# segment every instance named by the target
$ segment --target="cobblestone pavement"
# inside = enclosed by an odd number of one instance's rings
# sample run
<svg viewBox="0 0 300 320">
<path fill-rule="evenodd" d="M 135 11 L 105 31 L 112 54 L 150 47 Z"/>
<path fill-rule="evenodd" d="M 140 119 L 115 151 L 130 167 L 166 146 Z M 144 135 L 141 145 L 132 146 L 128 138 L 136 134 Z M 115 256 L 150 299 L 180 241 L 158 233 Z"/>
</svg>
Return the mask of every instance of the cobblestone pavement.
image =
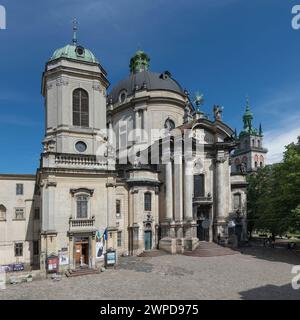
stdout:
<svg viewBox="0 0 300 320">
<path fill-rule="evenodd" d="M 285 249 L 247 248 L 240 254 L 212 257 L 194 257 L 179 255 L 164 255 L 153 257 L 134 257 L 120 258 L 120 265 L 118 270 L 108 270 L 100 274 L 71 278 L 64 278 L 58 282 L 51 280 L 37 280 L 32 282 L 15 285 L 8 285 L 6 290 L 0 290 L 0 299 L 144 299 L 300 299 L 300 290 L 293 290 L 291 286 L 291 280 L 294 275 L 290 273 L 293 265 L 300 265 L 300 257 Z"/>
</svg>

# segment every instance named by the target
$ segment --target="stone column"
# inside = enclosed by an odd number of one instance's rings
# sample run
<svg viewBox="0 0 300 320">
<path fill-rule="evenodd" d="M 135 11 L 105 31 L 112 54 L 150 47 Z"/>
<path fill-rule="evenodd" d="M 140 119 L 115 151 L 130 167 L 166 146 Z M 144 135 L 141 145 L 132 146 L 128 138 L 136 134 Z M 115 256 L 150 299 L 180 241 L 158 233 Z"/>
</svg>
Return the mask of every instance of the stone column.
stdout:
<svg viewBox="0 0 300 320">
<path fill-rule="evenodd" d="M 147 109 L 144 109 L 143 112 L 143 141 L 148 143 L 149 145 L 148 128 L 148 118 Z"/>
<path fill-rule="evenodd" d="M 227 212 L 227 207 L 228 195 L 227 193 L 229 186 L 226 185 L 226 181 L 225 177 L 226 173 L 224 166 L 226 164 L 226 160 L 225 156 L 223 152 L 218 152 L 216 159 L 215 166 L 215 190 L 216 208 L 215 212 L 216 214 L 214 223 L 215 227 L 214 237 L 216 241 L 219 233 L 224 237 L 223 230 L 223 226 L 225 226 L 225 220 Z"/>
<path fill-rule="evenodd" d="M 110 118 L 109 122 L 109 126 L 108 128 L 109 130 L 108 135 L 108 139 L 109 145 L 110 143 L 112 147 L 114 145 L 113 136 L 113 128 L 112 121 Z"/>
<path fill-rule="evenodd" d="M 196 236 L 197 225 L 193 218 L 193 189 L 194 185 L 193 170 L 193 162 L 191 156 L 185 156 L 184 183 L 184 220 L 185 218 L 184 225 L 184 250 L 190 251 L 195 249 L 198 243 L 198 239 Z"/>
<path fill-rule="evenodd" d="M 112 179 L 108 179 L 108 181 L 106 185 L 107 191 L 107 225 L 108 239 L 106 245 L 107 249 L 111 247 L 115 249 L 116 249 L 116 231 L 117 233 L 116 221 L 115 204 L 114 189 L 115 185 L 113 180 Z"/>
<path fill-rule="evenodd" d="M 165 180 L 166 178 L 166 197 L 165 201 L 166 207 L 166 217 L 165 217 L 167 221 L 173 221 L 173 182 L 172 163 L 170 159 L 165 165 L 166 175 Z"/>
<path fill-rule="evenodd" d="M 183 227 L 182 223 L 183 219 L 183 173 L 182 156 L 181 152 L 179 152 L 174 154 L 174 212 L 176 227 L 176 234 L 177 238 L 182 238 L 183 236 Z"/>
<path fill-rule="evenodd" d="M 192 221 L 193 219 L 193 183 L 194 185 L 193 176 L 193 162 L 192 160 L 187 158 L 185 160 L 184 173 L 185 171 L 184 178 L 184 219 L 187 221 Z"/>
</svg>

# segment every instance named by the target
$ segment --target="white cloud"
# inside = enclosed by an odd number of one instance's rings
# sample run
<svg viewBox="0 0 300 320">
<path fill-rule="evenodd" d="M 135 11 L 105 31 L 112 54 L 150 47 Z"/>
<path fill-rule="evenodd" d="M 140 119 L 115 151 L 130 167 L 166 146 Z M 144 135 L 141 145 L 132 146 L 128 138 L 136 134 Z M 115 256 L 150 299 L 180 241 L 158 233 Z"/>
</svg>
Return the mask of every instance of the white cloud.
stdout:
<svg viewBox="0 0 300 320">
<path fill-rule="evenodd" d="M 272 89 L 268 92 L 268 96 L 258 103 L 254 111 L 255 117 L 262 119 L 263 125 L 265 129 L 264 136 L 264 146 L 268 149 L 267 160 L 268 164 L 276 163 L 282 161 L 286 145 L 297 141 L 297 137 L 300 136 L 300 100 L 299 83 L 294 84 L 289 84 L 280 88 Z"/>
<path fill-rule="evenodd" d="M 296 127 L 286 126 L 288 127 L 280 127 L 277 129 L 269 131 L 265 133 L 265 145 L 269 151 L 267 157 L 267 161 L 269 164 L 276 163 L 282 161 L 283 157 L 283 153 L 285 150 L 285 146 L 293 142 L 297 142 L 297 138 L 300 134 L 300 129 L 298 124 Z"/>
</svg>

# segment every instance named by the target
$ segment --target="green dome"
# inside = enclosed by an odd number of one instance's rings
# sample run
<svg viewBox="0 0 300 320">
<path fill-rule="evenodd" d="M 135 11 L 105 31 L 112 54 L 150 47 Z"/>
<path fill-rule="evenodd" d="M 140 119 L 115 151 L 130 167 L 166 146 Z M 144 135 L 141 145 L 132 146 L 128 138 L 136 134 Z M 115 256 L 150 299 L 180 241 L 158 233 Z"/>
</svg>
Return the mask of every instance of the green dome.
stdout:
<svg viewBox="0 0 300 320">
<path fill-rule="evenodd" d="M 67 45 L 64 47 L 56 50 L 53 54 L 49 61 L 55 60 L 61 58 L 73 59 L 75 60 L 93 63 L 99 63 L 93 53 L 89 50 L 80 46 L 71 45 Z"/>
</svg>

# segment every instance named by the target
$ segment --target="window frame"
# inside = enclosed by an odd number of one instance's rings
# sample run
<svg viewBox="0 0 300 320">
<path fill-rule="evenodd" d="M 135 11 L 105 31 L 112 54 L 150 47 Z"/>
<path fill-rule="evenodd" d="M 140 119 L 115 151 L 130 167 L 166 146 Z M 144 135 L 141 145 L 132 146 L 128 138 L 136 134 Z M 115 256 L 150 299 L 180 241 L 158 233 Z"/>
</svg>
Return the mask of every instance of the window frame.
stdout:
<svg viewBox="0 0 300 320">
<path fill-rule="evenodd" d="M 150 192 L 145 192 L 144 195 L 144 211 L 149 212 L 153 211 L 152 210 L 152 193 Z M 148 199 L 146 198 L 149 197 Z"/>
<path fill-rule="evenodd" d="M 24 184 L 22 183 L 16 183 L 16 195 L 24 195 Z M 20 187 L 21 191 L 19 189 Z"/>
<path fill-rule="evenodd" d="M 115 206 L 116 204 L 116 216 L 119 220 L 120 219 L 122 215 L 121 213 L 122 203 L 120 199 L 116 199 Z M 119 207 L 119 211 L 118 209 Z"/>
<path fill-rule="evenodd" d="M 7 215 L 7 209 L 2 203 L 0 206 L 0 214 L 1 212 L 0 217 L 0 221 L 6 221 Z"/>
<path fill-rule="evenodd" d="M 123 242 L 122 239 L 123 241 L 122 236 L 122 231 L 118 231 L 117 234 L 117 247 L 122 247 Z"/>
<path fill-rule="evenodd" d="M 89 128 L 90 123 L 89 118 L 89 95 L 87 91 L 81 88 L 78 88 L 73 91 L 72 98 L 72 114 L 73 118 L 72 120 L 73 126 L 78 127 L 85 128 Z M 74 104 L 78 102 L 78 105 Z M 86 111 L 82 110 L 86 109 Z M 83 104 L 86 103 L 86 105 Z M 78 97 L 77 95 L 78 92 Z"/>
<path fill-rule="evenodd" d="M 20 221 L 25 220 L 25 208 L 21 207 L 16 207 L 15 209 L 14 216 L 14 220 Z M 18 217 L 19 212 L 17 211 L 20 211 L 21 212 L 22 210 L 22 218 Z"/>
<path fill-rule="evenodd" d="M 14 245 L 14 253 L 15 257 L 23 257 L 24 246 L 23 242 L 15 242 Z"/>
<path fill-rule="evenodd" d="M 242 197 L 241 193 L 237 192 L 238 193 L 234 193 L 233 196 L 233 209 L 236 210 L 241 209 L 242 205 Z M 239 200 L 238 202 L 238 206 L 236 206 L 236 202 L 235 200 L 237 196 Z"/>
<path fill-rule="evenodd" d="M 75 218 L 79 220 L 88 219 L 89 219 L 89 206 L 90 196 L 86 194 L 77 194 L 75 198 L 75 203 L 76 209 Z M 78 204 L 79 206 L 79 201 L 81 202 L 81 206 L 83 202 L 86 202 L 86 217 L 79 217 L 78 212 L 79 214 L 78 208 L 79 210 Z M 80 198 L 84 198 L 82 197 L 86 198 L 86 201 L 80 200 L 78 199 Z"/>
</svg>

